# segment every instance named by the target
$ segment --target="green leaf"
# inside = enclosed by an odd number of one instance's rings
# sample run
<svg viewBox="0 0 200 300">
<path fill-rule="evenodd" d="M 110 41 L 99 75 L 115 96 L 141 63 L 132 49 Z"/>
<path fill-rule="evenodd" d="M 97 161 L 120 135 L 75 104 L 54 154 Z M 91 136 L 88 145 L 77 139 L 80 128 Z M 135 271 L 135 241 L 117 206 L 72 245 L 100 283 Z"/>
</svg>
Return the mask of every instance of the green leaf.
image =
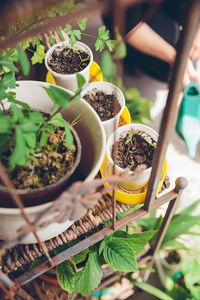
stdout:
<svg viewBox="0 0 200 300">
<path fill-rule="evenodd" d="M 9 117 L 5 116 L 6 117 L 0 117 L 0 134 L 10 134 L 12 133 L 11 126 L 11 119 Z"/>
<path fill-rule="evenodd" d="M 76 73 L 76 76 L 78 88 L 76 92 L 77 93 L 79 93 L 82 89 L 86 81 L 85 82 L 85 78 L 81 75 L 82 74 Z"/>
<path fill-rule="evenodd" d="M 196 283 L 200 281 L 200 265 L 198 261 L 196 259 L 192 258 L 185 258 L 181 260 L 181 269 L 184 275 L 184 279 L 185 283 L 188 288 Z"/>
<path fill-rule="evenodd" d="M 188 248 L 182 243 L 178 241 L 173 239 L 174 240 L 169 240 L 165 242 L 162 243 L 161 248 L 162 249 L 181 249 L 188 250 Z"/>
<path fill-rule="evenodd" d="M 74 47 L 74 46 L 76 43 L 76 38 L 74 33 L 73 32 L 70 34 L 70 38 L 69 42 L 72 47 Z"/>
<path fill-rule="evenodd" d="M 200 204 L 200 199 L 198 200 L 193 202 L 193 203 L 182 210 L 180 211 L 178 215 L 192 215 L 190 214 L 196 210 L 196 209 Z"/>
<path fill-rule="evenodd" d="M 105 26 L 103 26 L 99 28 L 98 31 L 98 39 L 101 39 L 105 41 L 109 38 L 109 30 L 105 31 Z"/>
<path fill-rule="evenodd" d="M 73 32 L 71 25 L 67 24 L 65 28 L 64 29 L 65 33 L 69 35 Z"/>
<path fill-rule="evenodd" d="M 1 81 L 1 85 L 5 88 L 15 88 L 16 86 L 16 80 L 14 74 L 11 72 L 7 72 L 9 73 L 6 73 L 3 77 Z"/>
<path fill-rule="evenodd" d="M 69 262 L 70 261 L 64 261 L 63 263 L 59 264 L 56 268 L 56 273 L 58 281 L 62 289 L 68 292 L 72 293 L 75 289 L 75 273 L 72 266 Z"/>
<path fill-rule="evenodd" d="M 24 76 L 27 76 L 29 74 L 30 70 L 30 64 L 26 54 L 25 51 L 23 51 L 20 47 L 18 50 L 18 55 L 19 61 L 21 65 Z"/>
<path fill-rule="evenodd" d="M 98 51 L 102 52 L 105 46 L 105 42 L 102 40 L 98 38 L 95 43 L 95 50 L 97 51 L 100 50 Z"/>
<path fill-rule="evenodd" d="M 43 59 L 46 57 L 45 48 L 44 46 L 40 44 L 41 45 L 37 46 L 36 51 L 35 50 L 34 54 L 31 59 L 33 65 L 37 63 L 43 63 Z"/>
<path fill-rule="evenodd" d="M 75 265 L 76 263 L 76 265 L 86 260 L 87 257 L 89 252 L 89 249 L 88 248 L 84 250 L 77 254 L 78 255 L 73 256 L 72 260 Z"/>
<path fill-rule="evenodd" d="M 103 251 L 106 245 L 106 244 L 105 240 L 103 240 L 100 245 L 99 250 L 99 254 L 100 256 Z"/>
<path fill-rule="evenodd" d="M 28 147 L 34 149 L 35 149 L 36 145 L 36 141 L 37 137 L 36 138 L 36 133 L 31 132 L 29 133 L 25 133 L 23 134 L 24 136 L 25 141 Z"/>
<path fill-rule="evenodd" d="M 21 126 L 20 126 L 23 132 L 26 133 L 37 132 L 39 128 L 39 125 L 34 124 L 31 120 L 27 119 L 25 119 L 21 122 Z"/>
<path fill-rule="evenodd" d="M 46 135 L 45 131 L 42 131 L 39 144 L 40 148 L 41 148 L 47 144 L 48 138 L 47 133 Z"/>
<path fill-rule="evenodd" d="M 114 76 L 116 72 L 116 67 L 112 60 L 111 53 L 110 55 L 109 51 L 104 51 L 101 58 L 101 68 L 103 73 L 103 77 L 106 78 L 110 78 Z"/>
<path fill-rule="evenodd" d="M 2 100 L 6 98 L 7 98 L 7 94 L 4 89 L 4 88 L 0 86 L 0 100 Z"/>
<path fill-rule="evenodd" d="M 48 124 L 49 124 L 60 127 L 65 127 L 66 123 L 63 119 L 61 113 L 58 113 L 52 117 L 48 122 Z"/>
<path fill-rule="evenodd" d="M 98 260 L 98 256 L 96 252 L 91 252 L 89 255 L 88 260 L 84 269 L 78 272 L 75 277 L 75 286 L 76 290 L 84 296 L 89 294 L 96 288 L 97 288 L 101 281 L 102 276 L 102 272 L 101 267 Z"/>
<path fill-rule="evenodd" d="M 66 144 L 67 149 L 71 149 L 70 148 L 72 145 L 74 141 L 74 140 L 70 127 L 66 122 L 65 124 L 65 128 L 64 126 L 65 130 Z"/>
<path fill-rule="evenodd" d="M 73 32 L 76 38 L 78 38 L 80 41 L 81 37 L 81 33 L 80 30 L 73 30 Z"/>
<path fill-rule="evenodd" d="M 50 86 L 49 88 L 45 88 L 46 91 L 53 101 L 55 103 L 64 108 L 67 108 L 69 105 L 69 103 L 68 103 L 72 96 L 71 94 L 60 88 L 55 86 Z M 50 93 L 48 92 L 50 89 Z"/>
<path fill-rule="evenodd" d="M 2 56 L 4 57 L 0 58 L 0 65 L 7 67 L 11 72 L 18 72 L 18 69 L 14 66 L 12 62 L 7 56 Z"/>
<path fill-rule="evenodd" d="M 154 296 L 159 299 L 164 300 L 175 300 L 169 296 L 165 293 L 157 288 L 145 282 L 139 282 L 135 280 L 131 280 L 132 283 L 139 288 Z"/>
<path fill-rule="evenodd" d="M 13 104 L 12 104 L 9 109 L 12 114 L 12 118 L 14 122 L 21 121 L 25 119 L 25 117 L 22 111 L 17 105 Z"/>
<path fill-rule="evenodd" d="M 17 100 L 12 97 L 14 96 L 10 94 L 14 94 L 17 95 L 14 93 L 10 92 L 7 94 L 7 98 L 8 97 L 10 102 L 14 104 L 18 105 L 25 109 L 25 110 L 30 111 L 30 109 L 29 105 L 21 101 Z"/>
<path fill-rule="evenodd" d="M 26 149 L 25 140 L 20 127 L 18 125 L 15 130 L 15 144 L 14 149 L 10 157 L 9 164 L 9 166 L 13 167 L 18 164 L 22 164 L 20 163 L 23 159 L 24 162 L 26 155 Z"/>
<path fill-rule="evenodd" d="M 110 52 L 113 52 L 115 48 L 116 42 L 115 40 L 108 40 L 107 39 L 106 44 Z"/>
<path fill-rule="evenodd" d="M 79 27 L 83 32 L 86 28 L 87 17 L 83 17 L 85 18 L 77 19 L 77 23 Z"/>
<path fill-rule="evenodd" d="M 134 254 L 132 250 L 127 243 L 123 243 L 120 239 L 114 239 L 106 244 L 106 246 L 103 251 L 104 258 L 106 262 L 107 263 L 114 269 L 118 271 L 131 272 L 137 272 L 138 270 L 136 260 Z"/>
<path fill-rule="evenodd" d="M 32 111 L 30 112 L 29 113 L 29 117 L 32 122 L 36 124 L 41 125 L 44 121 L 42 114 L 38 111 Z"/>
<path fill-rule="evenodd" d="M 54 38 L 52 37 L 50 37 L 49 40 L 50 45 L 52 46 L 56 43 Z"/>
<path fill-rule="evenodd" d="M 58 30 L 58 34 L 61 41 L 65 41 L 64 40 L 60 27 Z"/>
<path fill-rule="evenodd" d="M 119 33 L 119 31 L 117 27 L 116 26 L 115 31 L 116 41 L 113 58 L 116 59 L 122 59 L 126 57 L 127 53 L 127 51 L 125 42 L 124 42 L 122 37 Z"/>
</svg>

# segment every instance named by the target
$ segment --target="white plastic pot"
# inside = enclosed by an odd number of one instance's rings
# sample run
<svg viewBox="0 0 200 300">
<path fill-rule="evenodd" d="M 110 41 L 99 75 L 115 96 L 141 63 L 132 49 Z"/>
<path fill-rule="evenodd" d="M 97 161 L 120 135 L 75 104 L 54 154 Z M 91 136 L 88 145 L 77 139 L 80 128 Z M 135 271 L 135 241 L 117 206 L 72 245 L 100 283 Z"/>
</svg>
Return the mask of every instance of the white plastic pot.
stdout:
<svg viewBox="0 0 200 300">
<path fill-rule="evenodd" d="M 146 133 L 152 137 L 156 142 L 158 138 L 158 133 L 150 127 L 142 124 L 136 124 L 131 123 L 133 124 L 129 124 L 119 127 L 116 131 L 116 132 L 111 135 L 107 141 L 106 152 L 109 162 L 114 166 L 114 162 L 112 158 L 111 153 L 113 147 L 114 141 L 115 137 L 117 141 L 121 137 L 125 137 L 130 131 L 133 127 L 134 132 L 136 130 L 142 131 Z M 134 176 L 132 180 L 127 182 L 123 182 L 119 184 L 127 190 L 132 191 L 133 191 L 141 188 L 145 186 L 149 179 L 151 171 L 151 167 L 148 168 L 144 170 L 136 176 Z M 116 170 L 118 174 L 120 174 L 127 171 L 117 165 L 116 166 Z M 134 172 L 132 171 L 128 171 L 129 174 L 134 174 Z"/>
<path fill-rule="evenodd" d="M 79 121 L 74 127 L 79 136 L 82 147 L 82 154 L 80 163 L 78 167 L 78 172 L 82 174 L 85 181 L 90 181 L 96 176 L 104 159 L 105 153 L 106 142 L 104 130 L 100 119 L 91 107 L 90 105 L 82 101 L 71 101 L 69 109 L 63 109 L 61 112 L 66 120 L 70 122 L 78 116 L 80 117 Z M 32 108 L 48 112 L 52 110 L 53 104 L 43 87 L 47 87 L 51 84 L 37 81 L 18 81 L 19 86 L 16 88 L 17 98 L 19 100 L 28 103 Z M 18 208 L 10 208 L 0 207 L 0 239 L 4 240 L 9 237 L 17 235 L 17 230 L 22 226 L 26 224 Z M 68 220 L 62 223 L 53 223 L 37 231 L 40 237 L 44 241 L 56 236 L 68 228 L 73 222 L 73 220 Z M 34 220 L 41 213 L 53 203 L 49 202 L 44 204 L 25 208 L 25 212 L 29 214 L 31 220 Z M 26 238 L 21 241 L 21 243 L 34 243 L 37 241 L 31 232 Z M 55 211 L 47 216 L 51 219 L 59 213 Z"/>
<path fill-rule="evenodd" d="M 61 46 L 67 46 L 71 47 L 69 43 L 69 41 L 65 41 L 58 43 L 51 47 L 48 51 L 45 58 L 45 65 L 48 71 L 50 71 L 53 76 L 56 83 L 56 84 L 69 90 L 74 92 L 76 91 L 78 87 L 76 78 L 76 74 L 60 74 L 54 71 L 49 67 L 48 60 L 49 57 L 56 47 Z M 93 54 L 90 48 L 85 44 L 77 41 L 74 47 L 76 51 L 81 50 L 82 50 L 89 54 L 90 58 L 90 61 L 86 68 L 79 72 L 85 79 L 87 84 L 89 81 L 89 72 L 91 65 L 93 61 Z"/>
<path fill-rule="evenodd" d="M 118 87 L 113 84 L 107 82 L 101 81 L 100 82 L 96 82 L 90 83 L 86 86 L 82 92 L 82 97 L 92 91 L 95 90 L 101 91 L 106 93 L 110 94 L 114 93 L 116 96 L 121 107 L 120 111 L 118 112 L 116 116 L 108 120 L 102 122 L 106 135 L 106 139 L 108 139 L 110 135 L 114 132 L 115 125 L 116 123 L 116 127 L 118 127 L 120 116 L 124 109 L 125 105 L 125 100 L 124 96 L 122 92 Z"/>
</svg>

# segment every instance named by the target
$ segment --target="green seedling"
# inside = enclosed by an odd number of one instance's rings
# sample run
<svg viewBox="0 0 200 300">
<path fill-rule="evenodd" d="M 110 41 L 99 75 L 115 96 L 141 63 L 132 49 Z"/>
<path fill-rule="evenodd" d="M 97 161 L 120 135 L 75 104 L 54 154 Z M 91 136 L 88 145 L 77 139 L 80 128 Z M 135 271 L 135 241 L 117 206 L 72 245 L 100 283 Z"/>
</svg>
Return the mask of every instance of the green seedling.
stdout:
<svg viewBox="0 0 200 300">
<path fill-rule="evenodd" d="M 69 49 L 65 52 L 66 56 L 69 54 L 69 53 L 71 49 Z"/>
<path fill-rule="evenodd" d="M 125 143 L 125 144 L 129 144 L 127 143 L 131 142 L 133 135 L 134 131 L 132 127 L 129 133 L 129 135 Z"/>
<path fill-rule="evenodd" d="M 92 95 L 91 92 L 89 92 L 89 96 L 92 101 L 96 101 L 95 100 Z"/>
<path fill-rule="evenodd" d="M 156 148 L 156 144 L 151 142 L 151 140 L 149 138 L 145 137 L 144 136 L 144 140 L 151 146 L 155 148 Z"/>
</svg>

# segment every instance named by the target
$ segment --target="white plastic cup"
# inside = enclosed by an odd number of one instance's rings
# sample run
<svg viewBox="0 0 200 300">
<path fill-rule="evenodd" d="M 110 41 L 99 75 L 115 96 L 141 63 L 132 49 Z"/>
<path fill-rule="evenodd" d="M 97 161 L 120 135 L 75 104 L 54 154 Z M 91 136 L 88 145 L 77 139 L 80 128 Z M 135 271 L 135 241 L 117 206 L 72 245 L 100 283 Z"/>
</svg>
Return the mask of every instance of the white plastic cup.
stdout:
<svg viewBox="0 0 200 300">
<path fill-rule="evenodd" d="M 61 74 L 56 72 L 52 70 L 48 64 L 48 59 L 49 57 L 56 47 L 61 46 L 67 46 L 71 47 L 71 46 L 68 41 L 64 41 L 59 43 L 58 43 L 51 47 L 48 51 L 45 58 L 45 65 L 48 71 L 53 75 L 56 85 L 58 85 L 74 92 L 77 90 L 78 86 L 76 76 L 76 74 Z M 89 73 L 91 65 L 93 61 L 93 54 L 90 48 L 85 44 L 77 41 L 74 47 L 76 51 L 82 50 L 89 54 L 90 58 L 90 61 L 86 68 L 79 72 L 85 79 L 87 84 L 89 81 Z"/>
<path fill-rule="evenodd" d="M 136 130 L 142 131 L 149 135 L 156 141 L 158 140 L 158 133 L 150 127 L 142 124 L 140 124 L 134 123 L 136 124 L 131 123 L 120 127 L 116 130 L 116 132 L 111 135 L 107 141 L 106 152 L 109 162 L 114 166 L 114 162 L 111 155 L 112 149 L 114 142 L 114 138 L 116 138 L 116 142 L 120 137 L 124 137 L 129 133 L 131 129 Z M 119 183 L 121 187 L 127 189 L 125 190 L 132 191 L 137 190 L 145 186 L 149 179 L 152 167 L 150 167 L 142 171 L 136 176 L 133 177 L 131 181 L 123 182 Z M 122 168 L 117 165 L 115 165 L 117 174 L 122 174 L 120 173 L 128 172 L 128 174 L 134 174 L 134 172 L 132 171 L 128 171 Z"/>
<path fill-rule="evenodd" d="M 114 93 L 116 96 L 121 107 L 120 111 L 112 118 L 108 120 L 102 122 L 105 132 L 107 141 L 109 137 L 114 131 L 116 125 L 116 127 L 118 127 L 120 116 L 122 113 L 125 107 L 125 99 L 123 94 L 121 90 L 116 86 L 115 85 L 108 82 L 102 81 L 97 82 L 89 83 L 84 89 L 81 94 L 82 97 L 90 92 L 94 91 L 93 90 L 105 92 L 105 93 L 110 94 Z"/>
</svg>

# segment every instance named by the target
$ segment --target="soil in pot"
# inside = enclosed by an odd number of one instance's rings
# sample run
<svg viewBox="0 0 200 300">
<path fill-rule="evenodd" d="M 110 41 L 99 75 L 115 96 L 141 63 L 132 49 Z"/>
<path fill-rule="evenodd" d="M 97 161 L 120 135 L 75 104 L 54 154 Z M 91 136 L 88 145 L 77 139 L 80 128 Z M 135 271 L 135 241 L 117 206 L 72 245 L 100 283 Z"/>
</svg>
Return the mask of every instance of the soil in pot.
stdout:
<svg viewBox="0 0 200 300">
<path fill-rule="evenodd" d="M 54 133 L 47 132 L 48 139 L 46 145 L 39 150 L 34 155 L 35 159 L 31 161 L 30 166 L 21 166 L 17 165 L 14 169 L 8 170 L 8 174 L 13 184 L 14 188 L 19 189 L 29 189 L 28 190 L 40 188 L 56 182 L 73 168 L 76 156 L 76 145 L 74 144 L 68 149 L 66 148 L 65 133 L 64 128 L 54 126 Z M 5 167 L 8 168 L 8 162 L 6 158 L 6 153 L 9 154 L 9 147 L 2 157 L 2 161 Z M 47 118 L 49 114 L 42 114 Z"/>
<path fill-rule="evenodd" d="M 149 168 L 152 164 L 153 156 L 155 149 L 156 145 L 156 141 L 149 135 L 142 131 L 136 130 L 133 131 L 132 129 L 123 137 L 121 136 L 118 141 L 116 141 L 112 149 L 112 151 L 111 155 L 114 161 L 114 149 L 118 149 L 117 150 L 116 164 L 120 167 L 124 169 L 128 169 L 132 171 L 134 171 L 137 166 L 142 165 L 146 165 L 146 168 Z"/>
<path fill-rule="evenodd" d="M 62 46 L 59 46 L 55 48 L 51 54 L 48 59 L 48 64 L 51 69 L 55 72 L 61 74 L 74 74 L 81 71 L 87 67 L 90 61 L 90 57 L 88 53 L 84 51 L 80 50 L 78 51 L 74 51 L 71 47 L 67 46 L 63 48 Z"/>
<path fill-rule="evenodd" d="M 83 96 L 83 99 L 90 104 L 99 116 L 102 122 L 110 119 L 114 117 L 117 115 L 121 108 L 121 107 L 115 94 L 113 92 L 112 94 L 101 91 L 99 91 L 96 89 L 95 89 Z"/>
</svg>

